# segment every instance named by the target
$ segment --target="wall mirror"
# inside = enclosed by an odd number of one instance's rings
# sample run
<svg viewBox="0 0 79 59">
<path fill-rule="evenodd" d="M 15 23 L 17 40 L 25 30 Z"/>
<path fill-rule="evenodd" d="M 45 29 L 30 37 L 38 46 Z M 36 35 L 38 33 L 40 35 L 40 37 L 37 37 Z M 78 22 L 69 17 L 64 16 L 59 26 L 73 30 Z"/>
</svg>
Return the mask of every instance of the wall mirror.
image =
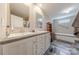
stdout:
<svg viewBox="0 0 79 59">
<path fill-rule="evenodd" d="M 29 27 L 28 26 L 27 21 L 28 23 L 29 17 L 29 7 L 26 5 L 22 3 L 11 3 L 10 6 L 10 17 L 11 19 L 10 20 L 11 24 L 10 22 L 11 29 L 11 33 L 25 32 L 25 28 Z"/>
<path fill-rule="evenodd" d="M 36 29 L 37 27 L 40 31 L 43 27 L 43 18 L 44 20 L 43 16 L 38 13 L 36 13 Z"/>
</svg>

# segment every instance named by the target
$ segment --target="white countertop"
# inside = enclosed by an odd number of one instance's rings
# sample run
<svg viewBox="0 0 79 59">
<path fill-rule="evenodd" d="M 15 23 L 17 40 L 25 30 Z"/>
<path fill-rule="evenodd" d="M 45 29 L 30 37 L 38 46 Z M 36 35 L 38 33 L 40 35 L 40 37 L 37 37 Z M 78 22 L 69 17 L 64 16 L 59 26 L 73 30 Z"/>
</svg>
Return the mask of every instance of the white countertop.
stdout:
<svg viewBox="0 0 79 59">
<path fill-rule="evenodd" d="M 0 43 L 11 41 L 13 41 L 16 40 L 14 41 L 21 39 L 22 38 L 26 38 L 34 36 L 45 33 L 49 33 L 46 31 L 39 31 L 37 32 L 30 32 L 18 33 L 10 34 L 7 38 L 1 39 L 0 38 Z"/>
</svg>

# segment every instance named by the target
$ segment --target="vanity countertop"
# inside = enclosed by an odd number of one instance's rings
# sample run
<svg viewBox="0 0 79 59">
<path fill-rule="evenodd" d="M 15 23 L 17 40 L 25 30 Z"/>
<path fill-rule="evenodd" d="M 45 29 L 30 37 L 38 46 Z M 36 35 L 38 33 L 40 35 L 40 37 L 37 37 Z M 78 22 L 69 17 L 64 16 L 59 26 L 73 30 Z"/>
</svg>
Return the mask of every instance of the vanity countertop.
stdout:
<svg viewBox="0 0 79 59">
<path fill-rule="evenodd" d="M 37 32 L 30 32 L 20 33 L 16 33 L 12 34 L 6 38 L 2 39 L 0 39 L 0 44 L 4 44 L 16 41 L 21 40 L 27 38 L 28 38 L 39 35 L 47 33 L 50 33 L 46 31 L 39 31 Z"/>
</svg>

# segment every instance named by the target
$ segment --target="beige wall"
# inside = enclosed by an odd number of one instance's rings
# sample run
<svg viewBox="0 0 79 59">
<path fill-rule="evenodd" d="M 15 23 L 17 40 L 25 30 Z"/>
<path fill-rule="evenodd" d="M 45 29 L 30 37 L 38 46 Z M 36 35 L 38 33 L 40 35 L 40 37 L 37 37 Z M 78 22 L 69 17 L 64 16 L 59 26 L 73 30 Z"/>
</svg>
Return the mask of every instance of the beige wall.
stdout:
<svg viewBox="0 0 79 59">
<path fill-rule="evenodd" d="M 9 11 L 9 5 L 6 3 L 1 3 L 0 6 L 0 19 L 2 19 L 2 28 L 0 32 L 1 34 L 0 33 L 1 38 L 7 37 L 6 36 L 6 26 L 9 24 L 8 21 L 10 18 L 7 16 L 10 14 Z"/>
</svg>

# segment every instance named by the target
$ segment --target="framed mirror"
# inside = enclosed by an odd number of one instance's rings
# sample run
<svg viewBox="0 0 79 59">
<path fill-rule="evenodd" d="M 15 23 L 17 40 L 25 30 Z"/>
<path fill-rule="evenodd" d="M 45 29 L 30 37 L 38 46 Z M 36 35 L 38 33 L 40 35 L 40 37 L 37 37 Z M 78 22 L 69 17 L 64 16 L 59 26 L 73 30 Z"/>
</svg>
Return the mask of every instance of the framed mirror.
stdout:
<svg viewBox="0 0 79 59">
<path fill-rule="evenodd" d="M 41 29 L 43 28 L 43 19 L 42 15 L 41 15 L 38 13 L 36 13 L 36 28 Z"/>
<path fill-rule="evenodd" d="M 28 27 L 28 23 L 27 23 L 29 20 L 28 21 L 29 17 L 29 7 L 26 5 L 22 3 L 10 3 L 10 10 L 11 16 L 10 14 L 11 22 L 11 33 L 16 33 L 25 32 L 26 28 Z"/>
</svg>

